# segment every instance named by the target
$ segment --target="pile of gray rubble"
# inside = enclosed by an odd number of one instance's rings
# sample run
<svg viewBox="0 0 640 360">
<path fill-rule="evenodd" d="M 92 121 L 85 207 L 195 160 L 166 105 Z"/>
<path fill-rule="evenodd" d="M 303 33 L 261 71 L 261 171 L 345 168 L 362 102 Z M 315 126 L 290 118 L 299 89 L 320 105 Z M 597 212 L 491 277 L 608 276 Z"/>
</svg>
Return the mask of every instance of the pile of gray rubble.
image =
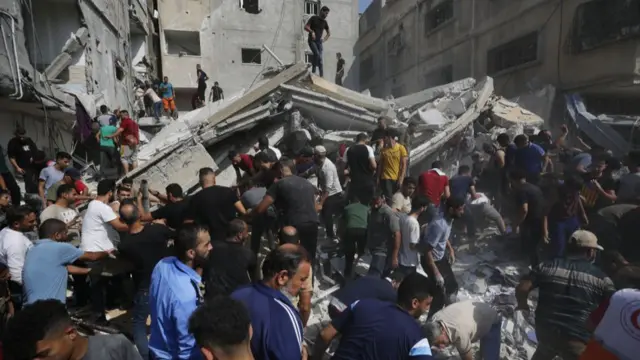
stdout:
<svg viewBox="0 0 640 360">
<path fill-rule="evenodd" d="M 151 189 L 161 189 L 169 183 L 177 183 L 192 192 L 197 190 L 197 171 L 204 166 L 215 168 L 219 185 L 234 185 L 237 176 L 227 157 L 228 150 L 252 154 L 258 138 L 266 135 L 272 144 L 276 144 L 292 131 L 302 128 L 331 151 L 341 144 L 350 145 L 358 132 L 374 130 L 381 115 L 393 120 L 392 127 L 402 129 L 410 122 L 416 122 L 418 131 L 410 153 L 411 174 L 426 170 L 436 158 L 447 164 L 449 175 L 453 175 L 461 162 L 467 162 L 471 153 L 482 150 L 482 143 L 494 141 L 498 133 L 506 131 L 513 135 L 544 124 L 542 118 L 513 101 L 509 101 L 494 94 L 493 79 L 489 77 L 479 80 L 469 78 L 394 99 L 376 98 L 341 87 L 308 73 L 306 64 L 294 64 L 260 82 L 252 88 L 183 115 L 177 121 L 159 122 L 151 118 L 143 118 L 138 121 L 146 139 L 139 152 L 140 167 L 128 175 L 137 183 L 146 179 Z M 525 262 L 520 262 L 508 244 L 497 242 L 492 234 L 495 229 L 488 229 L 483 236 L 471 243 L 459 246 L 455 271 L 461 286 L 459 299 L 472 299 L 494 304 L 504 314 L 503 359 L 529 359 L 535 349 L 535 339 L 529 319 L 518 318 L 514 312 L 515 304 L 514 285 L 527 270 Z M 328 319 L 326 308 L 331 292 L 337 288 L 334 283 L 317 280 L 310 325 Z M 366 271 L 367 256 L 359 259 L 359 272 Z"/>
</svg>

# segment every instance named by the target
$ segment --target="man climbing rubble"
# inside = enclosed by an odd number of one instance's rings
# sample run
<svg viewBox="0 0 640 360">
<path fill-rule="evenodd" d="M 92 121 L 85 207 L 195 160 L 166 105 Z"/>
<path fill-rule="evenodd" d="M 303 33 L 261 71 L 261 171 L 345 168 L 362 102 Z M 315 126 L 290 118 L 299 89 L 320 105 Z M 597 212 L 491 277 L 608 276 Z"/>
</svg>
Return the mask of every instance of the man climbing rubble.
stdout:
<svg viewBox="0 0 640 360">
<path fill-rule="evenodd" d="M 548 360 L 560 355 L 564 360 L 577 360 L 591 337 L 586 325 L 588 316 L 605 300 L 615 292 L 614 284 L 604 272 L 593 264 L 598 250 L 603 250 L 594 234 L 585 230 L 575 231 L 569 240 L 566 257 L 542 262 L 532 270 L 530 274 L 522 279 L 516 289 L 517 309 L 528 313 L 529 307 L 527 300 L 529 293 L 535 288 L 539 288 L 538 303 L 535 315 L 535 323 L 538 346 L 532 360 Z"/>
</svg>

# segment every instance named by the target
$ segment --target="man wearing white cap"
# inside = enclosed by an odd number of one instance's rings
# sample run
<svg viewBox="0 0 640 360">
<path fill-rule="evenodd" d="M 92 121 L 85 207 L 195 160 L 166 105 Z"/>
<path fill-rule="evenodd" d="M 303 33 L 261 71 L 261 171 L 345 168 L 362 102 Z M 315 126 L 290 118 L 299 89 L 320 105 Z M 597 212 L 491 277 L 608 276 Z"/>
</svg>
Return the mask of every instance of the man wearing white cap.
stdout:
<svg viewBox="0 0 640 360">
<path fill-rule="evenodd" d="M 327 152 L 325 147 L 321 145 L 317 145 L 314 149 L 314 161 L 318 170 L 318 187 L 321 191 L 319 203 L 321 207 L 321 214 L 325 228 L 327 238 L 332 239 L 336 238 L 333 219 L 334 215 L 341 212 L 344 205 L 342 193 L 342 187 L 338 175 L 337 169 L 334 163 L 326 157 Z"/>
<path fill-rule="evenodd" d="M 530 274 L 522 279 L 516 290 L 516 297 L 518 301 L 518 309 L 528 312 L 529 308 L 527 301 L 528 294 L 535 288 L 539 288 L 539 299 L 535 314 L 536 334 L 539 343 L 532 360 L 544 360 L 560 356 L 566 360 L 577 360 L 586 347 L 591 335 L 586 325 L 587 319 L 602 301 L 610 297 L 615 291 L 613 282 L 601 269 L 593 265 L 597 251 L 603 250 L 593 233 L 585 230 L 577 230 L 570 237 L 566 257 L 544 261 L 535 267 Z"/>
</svg>

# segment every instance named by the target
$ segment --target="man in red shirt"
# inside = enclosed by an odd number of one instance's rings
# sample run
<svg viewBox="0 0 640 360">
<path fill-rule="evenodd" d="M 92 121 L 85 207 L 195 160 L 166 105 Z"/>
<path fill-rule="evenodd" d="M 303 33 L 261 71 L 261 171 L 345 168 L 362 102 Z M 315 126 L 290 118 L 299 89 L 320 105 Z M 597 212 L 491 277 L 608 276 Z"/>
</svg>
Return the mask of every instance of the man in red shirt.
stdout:
<svg viewBox="0 0 640 360">
<path fill-rule="evenodd" d="M 137 167 L 137 158 L 139 139 L 139 126 L 135 121 L 131 119 L 127 110 L 122 110 L 118 113 L 121 119 L 119 128 L 112 136 L 106 136 L 110 138 L 122 135 L 120 138 L 121 150 L 121 160 L 125 174 Z"/>
<path fill-rule="evenodd" d="M 436 161 L 432 163 L 432 168 L 420 174 L 418 180 L 418 194 L 424 195 L 429 198 L 434 207 L 438 208 L 443 197 L 446 199 L 450 197 L 449 179 L 441 169 L 443 165 L 441 161 Z"/>
<path fill-rule="evenodd" d="M 242 176 L 240 171 L 241 169 L 244 173 L 248 173 L 251 176 L 255 175 L 253 164 L 253 158 L 251 155 L 238 153 L 238 152 L 232 150 L 228 152 L 228 157 L 231 161 L 234 168 L 236 172 L 237 179 L 237 183 L 240 184 Z"/>
</svg>

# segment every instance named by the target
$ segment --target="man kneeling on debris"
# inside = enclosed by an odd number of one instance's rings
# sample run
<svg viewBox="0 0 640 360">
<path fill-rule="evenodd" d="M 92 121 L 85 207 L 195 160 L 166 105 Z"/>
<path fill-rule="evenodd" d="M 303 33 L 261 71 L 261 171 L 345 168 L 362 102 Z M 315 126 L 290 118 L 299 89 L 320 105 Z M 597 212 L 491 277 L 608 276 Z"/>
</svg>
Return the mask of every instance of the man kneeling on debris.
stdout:
<svg viewBox="0 0 640 360">
<path fill-rule="evenodd" d="M 473 360 L 472 343 L 480 341 L 480 351 L 483 360 L 500 360 L 501 332 L 501 319 L 497 312 L 488 304 L 481 302 L 473 302 L 469 300 L 452 304 L 435 314 L 432 321 L 425 325 L 424 329 L 425 335 L 431 345 L 442 349 L 450 345 L 455 346 L 462 360 Z"/>
</svg>

